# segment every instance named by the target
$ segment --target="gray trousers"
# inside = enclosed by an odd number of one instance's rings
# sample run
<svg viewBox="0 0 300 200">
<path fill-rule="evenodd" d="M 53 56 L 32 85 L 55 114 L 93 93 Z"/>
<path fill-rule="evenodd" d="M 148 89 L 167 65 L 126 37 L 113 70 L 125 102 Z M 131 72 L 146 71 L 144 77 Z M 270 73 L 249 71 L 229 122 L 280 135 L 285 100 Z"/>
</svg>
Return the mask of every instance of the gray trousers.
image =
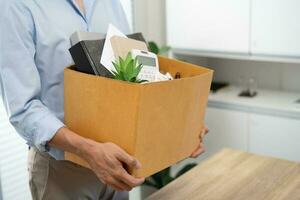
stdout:
<svg viewBox="0 0 300 200">
<path fill-rule="evenodd" d="M 41 153 L 32 147 L 29 152 L 28 164 L 29 178 L 29 182 L 33 200 L 103 200 L 128 200 L 128 192 L 117 192 L 110 187 L 100 182 L 94 173 L 90 170 L 67 161 L 57 161 L 45 153 Z"/>
</svg>

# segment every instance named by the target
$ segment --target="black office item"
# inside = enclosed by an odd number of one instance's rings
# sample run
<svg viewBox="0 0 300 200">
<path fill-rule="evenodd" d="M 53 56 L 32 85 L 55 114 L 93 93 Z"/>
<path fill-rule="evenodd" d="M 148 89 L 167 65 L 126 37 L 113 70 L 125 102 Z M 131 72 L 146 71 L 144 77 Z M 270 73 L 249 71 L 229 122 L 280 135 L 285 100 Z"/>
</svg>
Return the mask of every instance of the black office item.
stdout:
<svg viewBox="0 0 300 200">
<path fill-rule="evenodd" d="M 177 72 L 175 75 L 175 79 L 181 79 L 181 75 L 180 72 Z"/>
<path fill-rule="evenodd" d="M 104 47 L 105 39 L 101 39 L 103 40 L 89 40 L 81 41 L 76 44 L 69 49 L 70 52 L 75 64 L 75 68 L 76 70 L 84 73 L 96 75 L 111 78 L 113 77 L 112 73 L 108 70 L 100 63 L 103 50 Z M 142 34 L 140 33 L 136 33 L 134 34 L 128 35 L 129 38 L 145 42 L 145 40 Z"/>
<path fill-rule="evenodd" d="M 238 96 L 241 97 L 251 98 L 256 97 L 258 93 L 255 91 L 251 91 L 250 89 L 246 89 L 246 90 L 241 91 Z"/>
<path fill-rule="evenodd" d="M 212 82 L 211 89 L 212 92 L 215 93 L 219 90 L 223 88 L 228 86 L 229 84 L 225 82 Z"/>
<path fill-rule="evenodd" d="M 100 62 L 104 44 L 105 40 L 104 39 L 102 40 L 92 40 L 82 41 L 71 47 L 69 50 L 75 63 L 75 69 L 79 71 L 84 73 L 107 77 L 111 78 L 112 76 L 111 72 L 104 67 Z"/>
<path fill-rule="evenodd" d="M 126 36 L 129 38 L 141 41 L 147 43 L 142 33 L 138 32 L 140 33 L 136 33 L 128 35 Z"/>
</svg>

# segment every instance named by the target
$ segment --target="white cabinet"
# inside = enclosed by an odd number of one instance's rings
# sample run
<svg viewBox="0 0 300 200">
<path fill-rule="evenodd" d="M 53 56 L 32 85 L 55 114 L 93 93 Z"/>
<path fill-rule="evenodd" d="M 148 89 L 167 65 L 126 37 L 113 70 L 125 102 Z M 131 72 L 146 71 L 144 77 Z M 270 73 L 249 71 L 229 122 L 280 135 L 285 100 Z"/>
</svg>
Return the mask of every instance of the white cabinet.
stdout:
<svg viewBox="0 0 300 200">
<path fill-rule="evenodd" d="M 299 21 L 300 13 L 299 15 L 300 1 L 298 0 L 252 0 L 252 23 L 251 33 L 252 39 L 251 46 L 251 50 L 253 54 L 271 55 L 288 56 L 300 56 L 300 26 Z"/>
<path fill-rule="evenodd" d="M 204 141 L 205 147 L 205 153 L 200 156 L 196 159 L 187 159 L 173 166 L 172 173 L 175 174 L 183 167 L 187 164 L 190 163 L 200 162 L 225 148 L 231 148 L 244 151 L 247 151 L 248 137 L 247 129 L 248 121 L 248 114 L 244 112 L 208 107 L 206 113 L 206 117 L 205 121 L 206 125 L 210 130 Z"/>
<path fill-rule="evenodd" d="M 214 0 L 167 0 L 167 32 L 168 44 L 174 48 L 187 49 L 194 49 L 206 51 L 221 52 L 228 52 L 249 53 L 250 14 L 250 0 L 236 1 L 238 0 L 228 0 L 224 1 Z"/>
<path fill-rule="evenodd" d="M 244 112 L 239 111 L 229 110 L 209 107 L 207 111 L 206 118 L 206 124 L 210 131 L 205 140 L 205 144 L 207 152 L 206 151 L 207 156 L 212 155 L 224 148 L 231 148 L 240 150 L 247 151 L 247 142 L 248 138 L 247 134 L 248 114 Z"/>
<path fill-rule="evenodd" d="M 226 147 L 250 152 L 262 155 L 265 155 L 283 159 L 296 161 L 300 162 L 300 119 L 291 118 L 260 114 L 244 111 L 237 111 L 228 109 L 209 107 L 207 111 L 206 119 L 206 123 L 210 130 L 210 133 L 206 136 L 205 144 L 207 151 L 204 157 L 208 157 L 214 154 L 218 151 Z"/>
<path fill-rule="evenodd" d="M 249 151 L 255 153 L 259 154 L 272 156 L 285 159 L 296 161 L 300 162 L 300 120 L 298 119 L 284 118 L 265 115 L 253 114 L 249 114 Z"/>
<path fill-rule="evenodd" d="M 218 0 L 167 0 L 166 8 L 167 12 L 167 34 L 168 44 L 173 47 L 175 53 L 184 53 L 209 57 L 221 57 L 251 59 L 291 62 L 300 62 L 300 27 L 299 22 L 300 14 L 299 10 L 300 6 L 300 0 L 245 0 L 241 1 L 233 0 L 222 1 Z"/>
</svg>

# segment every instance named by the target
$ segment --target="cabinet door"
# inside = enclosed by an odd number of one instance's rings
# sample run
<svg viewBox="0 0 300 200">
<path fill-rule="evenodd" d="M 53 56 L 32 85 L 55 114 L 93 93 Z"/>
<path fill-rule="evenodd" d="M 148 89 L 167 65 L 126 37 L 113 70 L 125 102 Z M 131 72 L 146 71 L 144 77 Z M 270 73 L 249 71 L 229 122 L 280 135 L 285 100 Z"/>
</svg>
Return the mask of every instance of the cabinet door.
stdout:
<svg viewBox="0 0 300 200">
<path fill-rule="evenodd" d="M 224 1 L 214 0 L 167 0 L 167 36 L 169 45 L 174 48 L 200 50 L 218 52 L 228 52 L 249 53 L 250 9 L 250 0 L 245 0 L 241 1 L 235 0 L 228 0 Z"/>
<path fill-rule="evenodd" d="M 247 132 L 248 114 L 243 112 L 216 108 L 208 108 L 206 116 L 206 124 L 210 131 L 205 140 L 205 144 L 207 152 L 207 157 L 212 155 L 224 148 L 231 148 L 239 150 L 247 151 Z"/>
<path fill-rule="evenodd" d="M 299 19 L 300 15 L 299 11 L 300 5 L 300 0 L 252 0 L 252 35 L 251 51 L 253 54 L 281 56 L 300 56 L 300 30 Z"/>
<path fill-rule="evenodd" d="M 206 124 L 210 131 L 206 137 L 204 141 L 206 152 L 200 156 L 196 159 L 187 159 L 173 166 L 172 173 L 175 174 L 188 163 L 194 163 L 197 161 L 198 163 L 220 151 L 225 148 L 231 148 L 244 151 L 247 151 L 247 132 L 248 114 L 243 112 L 217 108 L 209 107 L 206 113 Z"/>
<path fill-rule="evenodd" d="M 250 121 L 249 142 L 249 150 L 254 153 L 276 157 L 296 161 L 300 161 L 300 120 L 285 118 L 264 115 L 254 114 L 250 114 L 249 121 Z"/>
</svg>

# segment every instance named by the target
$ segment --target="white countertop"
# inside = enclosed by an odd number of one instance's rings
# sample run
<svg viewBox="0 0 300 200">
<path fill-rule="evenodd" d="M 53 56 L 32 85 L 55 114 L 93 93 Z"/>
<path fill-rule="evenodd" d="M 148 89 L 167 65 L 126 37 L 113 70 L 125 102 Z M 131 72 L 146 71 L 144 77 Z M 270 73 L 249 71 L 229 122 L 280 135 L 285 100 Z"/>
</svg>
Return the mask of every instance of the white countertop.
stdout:
<svg viewBox="0 0 300 200">
<path fill-rule="evenodd" d="M 293 93 L 281 91 L 263 90 L 258 89 L 258 95 L 252 98 L 242 97 L 238 96 L 242 89 L 238 87 L 232 86 L 223 88 L 216 93 L 211 93 L 209 97 L 209 106 L 214 107 L 218 107 L 239 110 L 250 112 L 254 112 L 258 113 L 274 115 L 286 117 L 300 118 L 300 103 L 296 104 L 296 100 L 300 99 L 300 93 Z"/>
</svg>

